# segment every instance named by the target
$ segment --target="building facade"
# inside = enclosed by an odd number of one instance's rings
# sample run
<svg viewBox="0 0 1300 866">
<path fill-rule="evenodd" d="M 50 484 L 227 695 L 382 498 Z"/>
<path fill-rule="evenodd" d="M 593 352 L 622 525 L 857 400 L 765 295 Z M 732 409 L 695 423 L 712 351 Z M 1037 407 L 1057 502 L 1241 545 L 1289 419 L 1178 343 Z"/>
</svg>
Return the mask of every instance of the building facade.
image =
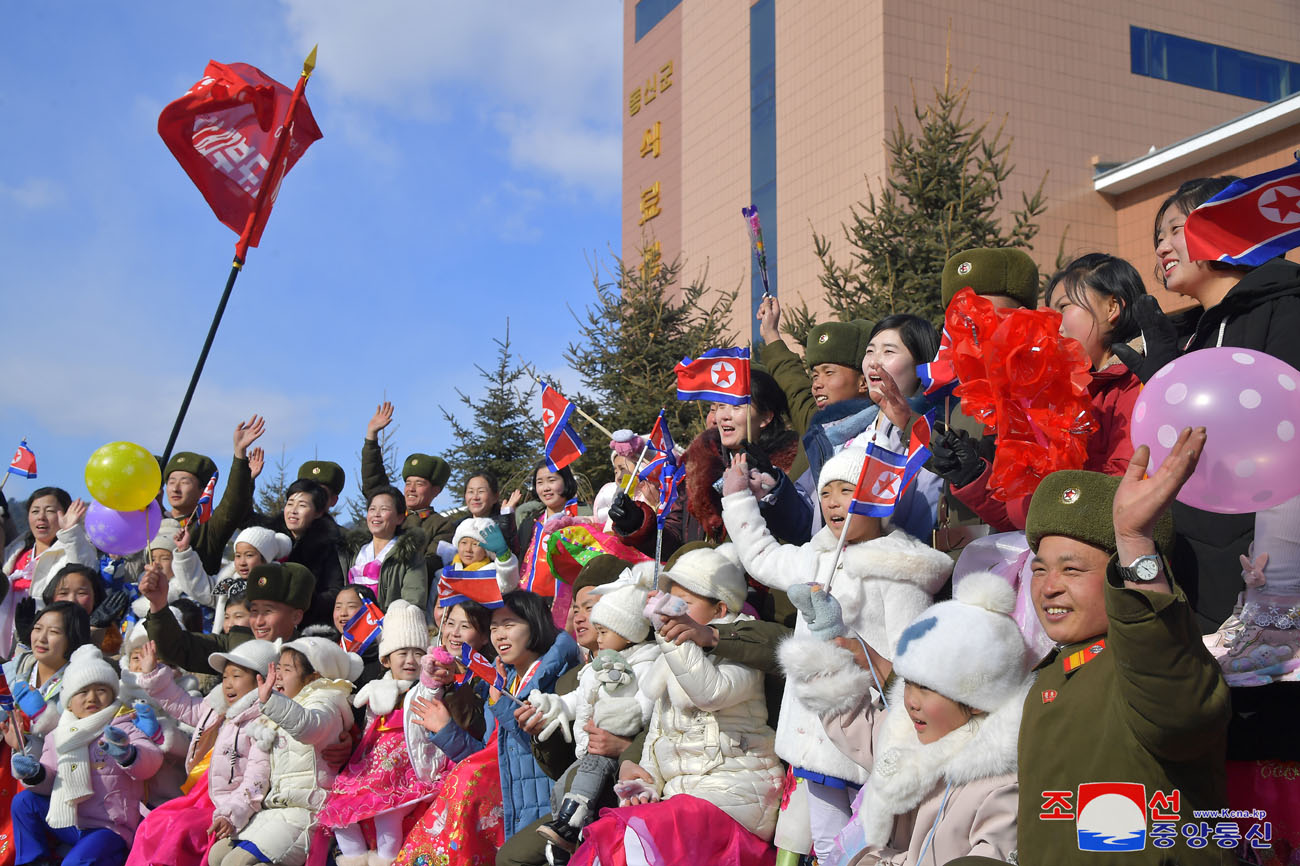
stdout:
<svg viewBox="0 0 1300 866">
<path fill-rule="evenodd" d="M 927 103 L 949 66 L 958 83 L 969 87 L 967 118 L 1005 129 L 1015 170 L 1004 188 L 1004 202 L 1016 203 L 1042 183 L 1048 206 L 1032 253 L 1042 269 L 1051 269 L 1060 250 L 1068 257 L 1097 250 L 1122 254 L 1136 265 L 1156 292 L 1150 222 L 1159 200 L 1185 178 L 1205 172 L 1244 173 L 1284 164 L 1298 144 L 1296 118 L 1252 122 L 1209 145 L 1202 137 L 1300 91 L 1300 8 L 1288 0 L 1140 0 L 1097 0 L 1088 4 L 1037 0 L 625 0 L 622 250 L 628 264 L 639 263 L 642 249 L 653 246 L 667 261 L 682 256 L 687 279 L 707 269 L 710 284 L 721 291 L 741 287 L 733 328 L 742 344 L 753 332 L 752 311 L 761 295 L 741 208 L 752 203 L 760 209 L 773 288 L 787 304 L 804 298 L 817 310 L 822 295 L 812 233 L 827 234 L 840 261 L 849 256 L 840 226 L 886 173 L 884 138 L 898 116 L 910 118 L 913 92 Z M 1186 305 L 1186 298 L 1161 297 L 1168 309 Z"/>
</svg>

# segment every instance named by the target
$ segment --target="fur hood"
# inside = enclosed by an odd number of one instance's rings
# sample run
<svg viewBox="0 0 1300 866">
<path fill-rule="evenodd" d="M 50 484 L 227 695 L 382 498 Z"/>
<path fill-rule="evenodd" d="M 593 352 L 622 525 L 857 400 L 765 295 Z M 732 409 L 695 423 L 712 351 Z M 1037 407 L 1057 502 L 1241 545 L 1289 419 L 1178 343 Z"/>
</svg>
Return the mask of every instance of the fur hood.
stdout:
<svg viewBox="0 0 1300 866">
<path fill-rule="evenodd" d="M 781 642 L 777 650 L 778 659 L 786 676 L 787 686 L 806 707 L 824 720 L 849 713 L 862 704 L 874 682 L 871 673 L 860 668 L 855 662 L 852 654 L 830 642 L 808 637 L 792 636 Z"/>
<path fill-rule="evenodd" d="M 694 439 L 685 452 L 685 466 L 686 506 L 690 513 L 700 524 L 709 539 L 720 540 L 725 532 L 722 517 L 721 495 L 713 486 L 722 476 L 728 465 L 718 431 L 709 428 Z M 788 472 L 798 453 L 800 445 L 798 437 L 788 432 L 785 442 L 768 456 L 773 465 Z"/>
<path fill-rule="evenodd" d="M 900 678 L 890 690 L 889 703 L 892 708 L 880 723 L 874 751 L 875 759 L 871 775 L 862 790 L 857 813 L 868 845 L 884 846 L 889 842 L 895 817 L 915 809 L 938 785 L 947 784 L 958 787 L 986 778 L 1017 772 L 1017 745 L 1024 700 L 1029 684 L 1028 680 L 1001 706 L 987 714 L 974 716 L 969 723 L 928 745 L 921 744 L 904 706 L 904 683 Z"/>
<path fill-rule="evenodd" d="M 399 528 L 393 540 L 393 549 L 384 560 L 385 564 L 391 559 L 412 564 L 425 558 L 425 551 L 427 544 L 427 535 L 419 528 Z M 369 534 L 361 535 L 349 535 L 348 541 L 347 556 L 349 565 L 354 562 L 358 553 L 372 538 Z"/>
<path fill-rule="evenodd" d="M 888 535 L 872 540 L 846 545 L 842 555 L 845 570 L 857 580 L 884 580 L 912 583 L 931 596 L 941 588 L 953 570 L 953 562 L 950 556 L 927 545 L 903 531 L 896 529 Z M 819 553 L 834 553 L 838 545 L 838 538 L 829 527 L 823 527 L 810 540 L 809 545 Z"/>
<path fill-rule="evenodd" d="M 353 684 L 345 680 L 334 680 L 321 677 L 306 684 L 292 700 L 305 708 L 320 707 L 328 707 L 337 703 L 341 710 L 347 706 Z M 272 753 L 280 726 L 265 714 L 246 728 L 247 734 L 264 752 Z"/>
</svg>

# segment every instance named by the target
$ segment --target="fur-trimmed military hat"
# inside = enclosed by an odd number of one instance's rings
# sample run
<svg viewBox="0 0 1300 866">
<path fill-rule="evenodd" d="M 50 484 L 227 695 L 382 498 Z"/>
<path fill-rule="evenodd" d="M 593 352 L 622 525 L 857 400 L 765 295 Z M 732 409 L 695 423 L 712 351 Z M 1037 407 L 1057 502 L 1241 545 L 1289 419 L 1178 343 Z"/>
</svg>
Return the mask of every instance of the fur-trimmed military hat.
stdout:
<svg viewBox="0 0 1300 866">
<path fill-rule="evenodd" d="M 403 464 L 402 473 L 402 479 L 414 476 L 426 479 L 435 486 L 444 487 L 450 475 L 449 465 L 442 458 L 420 453 L 412 453 Z"/>
<path fill-rule="evenodd" d="M 250 604 L 257 600 L 267 600 L 283 603 L 305 612 L 311 606 L 317 581 L 310 570 L 298 563 L 270 563 L 252 567 L 247 578 L 245 601 Z"/>
<path fill-rule="evenodd" d="M 942 276 L 942 302 L 945 309 L 955 294 L 965 287 L 970 287 L 979 295 L 1007 295 L 1029 310 L 1038 306 L 1039 276 L 1037 265 L 1023 250 L 1011 248 L 977 248 L 963 251 L 950 258 L 945 265 Z"/>
<path fill-rule="evenodd" d="M 201 484 L 206 484 L 217 470 L 215 462 L 209 457 L 193 452 L 179 452 L 171 457 L 167 463 L 162 474 L 164 483 L 173 471 L 185 471 L 195 476 Z"/>
<path fill-rule="evenodd" d="M 297 476 L 299 480 L 310 480 L 321 484 L 331 491 L 335 496 L 341 495 L 345 487 L 346 473 L 340 465 L 330 461 L 312 460 L 301 465 Z"/>
<path fill-rule="evenodd" d="M 852 368 L 855 372 L 860 370 L 867 346 L 869 330 L 863 331 L 857 323 L 836 321 L 819 324 L 809 331 L 805 352 L 805 361 L 810 368 L 823 364 L 835 364 Z"/>
<path fill-rule="evenodd" d="M 1121 478 L 1083 470 L 1062 470 L 1050 474 L 1041 481 L 1032 498 L 1027 516 L 1026 535 L 1030 548 L 1037 552 L 1040 540 L 1046 535 L 1059 535 L 1069 537 L 1101 549 L 1110 554 L 1115 553 L 1116 549 L 1112 510 L 1113 500 Z M 1155 542 L 1161 553 L 1167 556 L 1172 552 L 1174 531 L 1172 515 L 1167 511 L 1156 521 Z"/>
</svg>

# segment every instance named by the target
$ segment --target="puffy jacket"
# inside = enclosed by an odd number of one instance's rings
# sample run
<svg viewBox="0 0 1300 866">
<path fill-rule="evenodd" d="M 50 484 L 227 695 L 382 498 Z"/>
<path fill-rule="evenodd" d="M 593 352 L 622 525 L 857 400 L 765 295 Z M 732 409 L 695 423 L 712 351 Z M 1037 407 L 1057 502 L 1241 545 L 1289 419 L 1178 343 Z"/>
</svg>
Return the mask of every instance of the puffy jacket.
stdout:
<svg viewBox="0 0 1300 866">
<path fill-rule="evenodd" d="M 550 812 L 549 799 L 553 783 L 533 757 L 531 746 L 532 738 L 520 729 L 512 714 L 518 704 L 508 699 L 500 699 L 493 704 L 489 699 L 484 706 L 485 718 L 496 720 L 500 781 L 503 798 L 505 838 L 509 838 L 525 826 Z M 560 632 L 551 648 L 544 654 L 527 686 L 525 694 L 534 689 L 551 693 L 560 676 L 581 662 L 578 645 L 566 632 Z M 482 748 L 484 743 L 473 738 L 453 721 L 431 737 L 432 742 L 453 761 L 459 761 Z M 506 665 L 506 678 L 509 682 L 517 673 L 512 666 Z"/>
<path fill-rule="evenodd" d="M 1100 426 L 1089 440 L 1086 461 L 1082 469 L 1122 477 L 1135 450 L 1130 437 L 1131 418 L 1142 383 L 1123 363 L 1117 361 L 1100 371 L 1093 372 L 1089 390 L 1094 416 Z M 995 499 L 987 489 L 992 467 L 986 464 L 985 472 L 970 484 L 951 490 L 954 496 L 973 511 L 996 532 L 1024 530 L 1032 492 L 1008 503 Z"/>
<path fill-rule="evenodd" d="M 621 654 L 633 670 L 635 681 L 630 687 L 621 687 L 617 695 L 599 694 L 595 671 L 589 663 L 582 669 L 577 688 L 564 696 L 566 704 L 572 702 L 575 757 L 586 755 L 590 735 L 585 730 L 586 723 L 595 717 L 596 726 L 622 737 L 631 738 L 645 728 L 653 712 L 654 702 L 640 687 L 649 675 L 661 652 L 655 641 L 647 641 L 621 650 Z"/>
<path fill-rule="evenodd" d="M 90 777 L 92 796 L 77 805 L 77 829 L 84 831 L 105 828 L 114 831 L 130 846 L 141 819 L 140 803 L 144 798 L 146 781 L 161 767 L 163 756 L 161 750 L 129 721 L 115 719 L 113 725 L 126 733 L 130 743 L 136 750 L 136 758 L 125 768 L 104 751 L 101 739 L 88 748 L 93 770 Z M 38 784 L 31 786 L 36 793 L 48 795 L 53 787 L 58 761 L 54 736 L 46 737 L 41 756 L 44 776 Z"/>
<path fill-rule="evenodd" d="M 425 557 L 426 537 L 420 529 L 403 528 L 399 530 L 392 542 L 393 548 L 382 560 L 376 594 L 378 604 L 385 612 L 393 600 L 400 598 L 423 610 L 428 600 L 430 580 Z M 354 563 L 360 548 L 351 552 Z"/>
<path fill-rule="evenodd" d="M 48 583 L 64 565 L 77 564 L 88 566 L 98 571 L 99 555 L 89 539 L 82 524 L 78 523 L 71 528 L 58 530 L 53 543 L 35 560 L 30 573 L 31 584 L 27 595 L 36 599 L 38 608 L 44 607 L 42 596 Z M 17 558 L 29 547 L 20 543 L 13 546 L 3 565 L 4 574 L 12 578 Z"/>
<path fill-rule="evenodd" d="M 351 725 L 353 715 L 349 699 L 353 685 L 345 680 L 333 680 L 321 678 L 306 684 L 293 699 L 274 692 L 261 708 L 263 719 L 249 726 L 249 736 L 262 743 L 270 754 L 270 785 L 263 802 L 266 808 L 298 807 L 319 810 L 338 772 L 320 757 L 320 749 L 338 742 L 340 734 Z"/>
<path fill-rule="evenodd" d="M 730 661 L 708 657 L 696 643 L 672 644 L 655 635 L 663 653 L 640 688 L 657 701 L 646 736 L 641 763 L 664 799 L 681 793 L 709 800 L 754 834 L 769 841 L 774 833 L 784 771 L 773 747 L 774 733 L 766 724 L 767 712 L 761 672 Z M 750 618 L 728 614 L 719 625 Z"/>
<path fill-rule="evenodd" d="M 178 685 L 170 668 L 160 664 L 153 671 L 141 675 L 140 683 L 165 711 L 180 722 L 191 725 L 194 729 L 186 759 L 186 768 L 191 768 L 207 754 L 205 747 L 211 741 L 208 777 L 209 793 L 214 805 L 214 816 L 228 818 L 238 831 L 260 807 L 269 787 L 270 756 L 263 744 L 250 735 L 250 728 L 261 716 L 257 692 L 252 690 L 230 706 L 219 687 L 201 699 L 189 694 Z"/>
<path fill-rule="evenodd" d="M 902 631 L 932 602 L 932 596 L 944 583 L 954 567 L 951 558 L 899 530 L 887 536 L 847 545 L 833 574 L 831 570 L 839 540 L 830 528 L 824 528 L 804 546 L 779 545 L 767 531 L 751 493 L 744 491 L 723 498 L 724 520 L 744 568 L 756 581 L 783 591 L 798 583 L 821 583 L 841 604 L 845 625 L 883 655 L 891 659 Z M 826 738 L 818 717 L 805 707 L 787 683 L 776 731 L 776 752 L 783 760 L 797 767 L 859 783 L 866 780 L 866 770 L 846 764 L 838 749 Z M 811 636 L 801 613 L 795 622 L 795 637 Z"/>
</svg>

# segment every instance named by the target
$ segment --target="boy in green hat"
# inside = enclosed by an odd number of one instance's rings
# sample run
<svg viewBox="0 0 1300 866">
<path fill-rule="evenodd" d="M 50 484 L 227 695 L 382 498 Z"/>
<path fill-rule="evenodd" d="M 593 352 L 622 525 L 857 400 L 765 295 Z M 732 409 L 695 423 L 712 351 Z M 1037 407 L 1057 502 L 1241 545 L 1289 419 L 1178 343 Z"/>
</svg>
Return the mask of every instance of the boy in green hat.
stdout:
<svg viewBox="0 0 1300 866">
<path fill-rule="evenodd" d="M 450 467 L 442 458 L 420 453 L 413 453 L 404 460 L 402 471 L 407 512 L 404 528 L 422 530 L 427 540 L 426 561 L 430 574 L 439 572 L 444 564 L 438 553 L 439 542 L 451 542 L 457 524 L 455 520 L 440 513 L 432 507 L 433 500 L 440 494 L 450 475 Z M 383 464 L 383 455 L 378 443 L 378 434 L 391 423 L 393 415 L 393 403 L 384 400 L 368 423 L 362 453 L 362 488 L 367 497 L 374 491 L 388 487 L 391 483 Z"/>
</svg>

